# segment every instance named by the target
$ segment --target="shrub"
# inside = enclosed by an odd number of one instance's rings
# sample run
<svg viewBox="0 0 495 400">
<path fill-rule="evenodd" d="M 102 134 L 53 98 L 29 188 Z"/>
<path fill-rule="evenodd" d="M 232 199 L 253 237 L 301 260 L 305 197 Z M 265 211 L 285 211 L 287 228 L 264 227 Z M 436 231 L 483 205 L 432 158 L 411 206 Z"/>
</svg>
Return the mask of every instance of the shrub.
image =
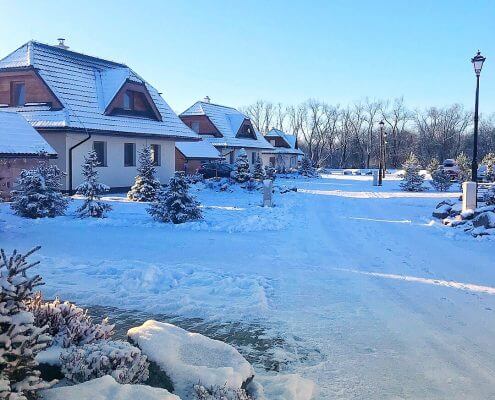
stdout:
<svg viewBox="0 0 495 400">
<path fill-rule="evenodd" d="M 246 152 L 243 148 L 239 150 L 235 163 L 234 171 L 231 174 L 232 177 L 236 182 L 241 183 L 247 182 L 252 176 L 249 170 L 249 164 L 248 157 Z"/>
<path fill-rule="evenodd" d="M 96 343 L 86 344 L 82 346 L 73 346 L 68 351 L 61 354 L 61 369 L 66 378 L 76 383 L 80 383 L 106 375 L 110 375 L 118 382 L 122 384 L 145 382 L 149 376 L 148 366 L 149 366 L 146 356 L 142 355 L 140 349 L 131 345 L 130 343 L 122 341 L 102 341 Z"/>
<path fill-rule="evenodd" d="M 420 168 L 419 162 L 415 155 L 412 152 L 409 157 L 403 165 L 404 172 L 404 176 L 402 181 L 400 185 L 403 191 L 417 192 L 425 190 L 424 185 L 423 187 L 424 177 L 419 174 Z"/>
<path fill-rule="evenodd" d="M 138 174 L 135 179 L 135 183 L 131 188 L 127 195 L 129 200 L 141 202 L 146 201 L 153 201 L 161 186 L 159 181 L 155 177 L 156 172 L 151 157 L 151 146 L 145 146 L 139 153 L 139 165 L 137 169 Z"/>
<path fill-rule="evenodd" d="M 34 322 L 37 327 L 48 327 L 47 331 L 53 338 L 53 342 L 58 345 L 65 348 L 74 345 L 88 344 L 99 340 L 108 339 L 114 334 L 114 325 L 109 324 L 107 319 L 103 319 L 101 324 L 95 324 L 85 310 L 67 301 L 62 302 L 57 298 L 52 302 L 44 302 L 41 293 L 37 293 L 27 304 L 28 308 L 34 315 Z"/>
<path fill-rule="evenodd" d="M 432 179 L 431 184 L 436 190 L 441 191 L 446 191 L 451 187 L 452 183 L 451 178 L 448 172 L 447 172 L 443 169 L 437 169 L 432 172 Z"/>
<path fill-rule="evenodd" d="M 255 400 L 243 389 L 237 389 L 229 388 L 226 386 L 214 386 L 208 388 L 200 384 L 198 384 L 193 386 L 194 392 L 194 399 L 197 400 Z"/>
</svg>

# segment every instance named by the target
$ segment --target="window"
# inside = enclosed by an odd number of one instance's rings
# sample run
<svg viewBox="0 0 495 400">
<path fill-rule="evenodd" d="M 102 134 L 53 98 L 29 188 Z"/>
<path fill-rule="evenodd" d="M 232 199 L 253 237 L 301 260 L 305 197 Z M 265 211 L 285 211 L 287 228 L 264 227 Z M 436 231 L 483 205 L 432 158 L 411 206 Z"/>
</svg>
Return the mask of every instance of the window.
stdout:
<svg viewBox="0 0 495 400">
<path fill-rule="evenodd" d="M 229 160 L 230 158 L 230 164 L 234 164 L 234 158 L 235 156 L 234 151 L 233 149 L 230 153 Z"/>
<path fill-rule="evenodd" d="M 94 141 L 93 144 L 93 149 L 96 153 L 98 162 L 100 167 L 106 167 L 107 165 L 106 142 L 100 141 Z"/>
<path fill-rule="evenodd" d="M 160 166 L 161 164 L 161 156 L 160 158 L 161 150 L 161 146 L 156 144 L 151 144 L 151 156 L 152 162 L 154 166 Z"/>
<path fill-rule="evenodd" d="M 254 165 L 256 162 L 257 157 L 257 153 L 253 152 L 252 155 L 252 164 Z"/>
<path fill-rule="evenodd" d="M 269 160 L 270 165 L 273 167 L 275 166 L 276 161 L 275 157 L 270 157 Z"/>
<path fill-rule="evenodd" d="M 134 92 L 129 90 L 127 90 L 124 94 L 124 101 L 123 108 L 126 110 L 133 110 L 135 109 L 134 102 Z"/>
<path fill-rule="evenodd" d="M 191 123 L 191 128 L 194 132 L 199 133 L 199 130 L 200 126 L 199 122 L 196 121 Z"/>
<path fill-rule="evenodd" d="M 26 102 L 26 96 L 25 83 L 23 82 L 12 82 L 11 85 L 11 105 L 14 106 L 24 106 Z"/>
<path fill-rule="evenodd" d="M 135 158 L 136 151 L 136 147 L 135 143 L 124 143 L 124 166 L 127 167 L 135 166 L 136 164 L 136 156 Z"/>
<path fill-rule="evenodd" d="M 270 144 L 275 147 L 276 143 L 276 140 L 272 139 L 274 140 L 270 140 Z"/>
</svg>

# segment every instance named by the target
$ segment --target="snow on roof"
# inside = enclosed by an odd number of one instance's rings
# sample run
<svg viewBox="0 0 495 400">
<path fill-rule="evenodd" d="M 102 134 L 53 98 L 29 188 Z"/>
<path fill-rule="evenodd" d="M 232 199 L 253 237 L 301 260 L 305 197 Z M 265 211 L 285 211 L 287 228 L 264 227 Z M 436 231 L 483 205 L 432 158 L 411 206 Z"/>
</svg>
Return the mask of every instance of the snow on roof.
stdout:
<svg viewBox="0 0 495 400">
<path fill-rule="evenodd" d="M 197 135 L 182 122 L 153 87 L 125 65 L 33 41 L 30 41 L 0 61 L 0 69 L 31 67 L 36 68 L 41 77 L 63 105 L 63 111 L 38 110 L 28 106 L 20 107 L 18 111 L 25 113 L 26 119 L 34 126 L 41 128 L 54 128 L 67 127 L 135 134 L 167 136 L 186 139 L 198 139 Z M 138 117 L 106 115 L 102 112 L 126 80 L 130 80 L 144 84 L 161 116 L 162 121 Z"/>
<path fill-rule="evenodd" d="M 15 112 L 5 111 L 0 111 L 0 154 L 7 154 L 12 155 L 16 154 L 33 155 L 44 151 L 50 155 L 56 155 L 56 152 L 45 140 L 26 120 L 21 114 Z"/>
<path fill-rule="evenodd" d="M 221 134 L 222 138 L 206 138 L 204 139 L 216 146 L 235 147 L 257 148 L 264 149 L 271 149 L 272 147 L 263 137 L 259 132 L 255 130 L 256 139 L 242 138 L 237 138 L 236 136 L 243 121 L 250 118 L 235 108 L 199 101 L 180 114 L 182 116 L 206 115 L 215 126 Z"/>
<path fill-rule="evenodd" d="M 264 153 L 283 154 L 295 154 L 302 155 L 304 154 L 301 150 L 296 148 L 297 139 L 295 135 L 289 134 L 273 127 L 270 131 L 265 134 L 265 138 L 270 139 L 270 138 L 281 137 L 291 148 L 276 147 L 274 151 L 264 151 Z"/>
<path fill-rule="evenodd" d="M 202 140 L 195 142 L 176 142 L 175 144 L 177 149 L 187 158 L 210 159 L 218 159 L 222 158 L 218 150 L 210 143 L 206 141 Z"/>
</svg>

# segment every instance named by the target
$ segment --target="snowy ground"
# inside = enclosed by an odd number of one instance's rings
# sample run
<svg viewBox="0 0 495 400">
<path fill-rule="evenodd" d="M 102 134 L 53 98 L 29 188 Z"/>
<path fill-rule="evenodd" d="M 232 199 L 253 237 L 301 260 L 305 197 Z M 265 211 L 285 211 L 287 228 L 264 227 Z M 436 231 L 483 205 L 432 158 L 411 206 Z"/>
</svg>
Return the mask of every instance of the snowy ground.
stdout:
<svg viewBox="0 0 495 400">
<path fill-rule="evenodd" d="M 45 280 L 44 292 L 48 298 L 55 295 L 87 305 L 102 305 L 152 314 L 163 314 L 205 321 L 212 327 L 232 321 L 237 325 L 263 327 L 265 339 L 275 338 L 266 352 L 271 359 L 280 361 L 283 372 L 297 373 L 316 382 L 322 399 L 487 399 L 495 393 L 495 240 L 475 238 L 432 221 L 431 212 L 442 197 L 457 197 L 456 193 L 428 192 L 417 194 L 399 192 L 397 181 L 386 181 L 382 188 L 371 187 L 370 177 L 330 175 L 321 179 L 284 181 L 300 191 L 275 196 L 277 207 L 269 209 L 260 208 L 261 194 L 238 191 L 227 193 L 199 189 L 196 194 L 205 206 L 205 221 L 173 226 L 153 222 L 145 212 L 145 205 L 125 202 L 118 198 L 111 198 L 115 210 L 103 221 L 81 221 L 70 215 L 50 220 L 25 220 L 12 215 L 7 205 L 0 205 L 0 248 L 25 250 L 37 244 L 43 245 L 36 258 L 43 260 L 39 269 Z M 250 345 L 239 350 L 249 355 Z"/>
</svg>

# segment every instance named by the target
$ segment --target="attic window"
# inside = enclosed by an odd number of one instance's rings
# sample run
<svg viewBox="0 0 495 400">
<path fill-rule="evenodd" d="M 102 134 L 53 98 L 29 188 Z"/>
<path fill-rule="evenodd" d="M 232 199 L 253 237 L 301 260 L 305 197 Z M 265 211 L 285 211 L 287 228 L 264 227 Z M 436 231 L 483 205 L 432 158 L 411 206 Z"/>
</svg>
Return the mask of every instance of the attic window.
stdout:
<svg viewBox="0 0 495 400">
<path fill-rule="evenodd" d="M 126 110 L 133 110 L 135 109 L 134 98 L 134 92 L 130 90 L 126 90 L 124 94 L 123 105 L 123 109 Z"/>
<path fill-rule="evenodd" d="M 253 129 L 251 125 L 245 124 L 247 125 L 243 125 L 238 135 L 238 137 L 251 138 L 255 139 L 256 137 Z"/>
<path fill-rule="evenodd" d="M 23 82 L 12 82 L 11 85 L 11 105 L 14 106 L 24 106 L 26 102 L 26 96 L 25 83 Z"/>
</svg>

